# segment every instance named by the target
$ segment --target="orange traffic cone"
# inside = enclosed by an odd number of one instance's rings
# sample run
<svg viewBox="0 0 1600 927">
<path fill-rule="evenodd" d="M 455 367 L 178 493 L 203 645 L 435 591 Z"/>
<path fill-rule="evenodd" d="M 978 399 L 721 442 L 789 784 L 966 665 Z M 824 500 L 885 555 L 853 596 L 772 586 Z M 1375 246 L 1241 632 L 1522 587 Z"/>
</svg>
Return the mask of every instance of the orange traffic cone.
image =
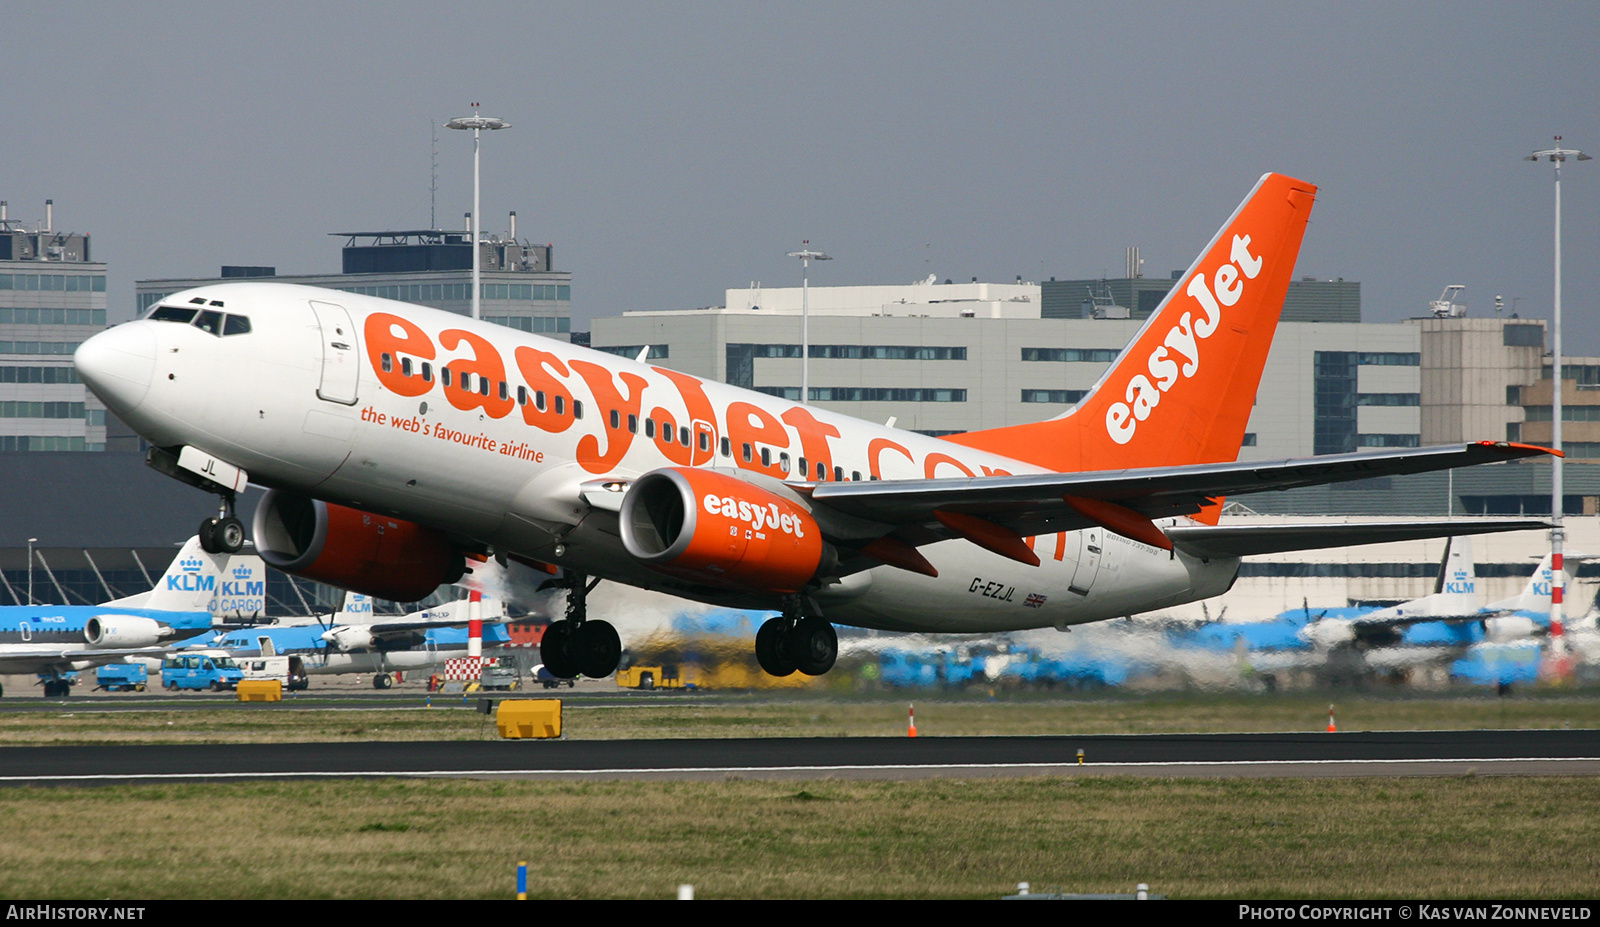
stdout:
<svg viewBox="0 0 1600 927">
<path fill-rule="evenodd" d="M 1328 723 L 1326 728 L 1326 732 L 1333 733 L 1337 731 L 1334 716 L 1334 705 L 1330 703 L 1329 710 Z"/>
<path fill-rule="evenodd" d="M 908 708 L 908 725 L 907 736 L 913 738 L 917 737 L 917 730 L 914 717 L 914 703 Z"/>
</svg>

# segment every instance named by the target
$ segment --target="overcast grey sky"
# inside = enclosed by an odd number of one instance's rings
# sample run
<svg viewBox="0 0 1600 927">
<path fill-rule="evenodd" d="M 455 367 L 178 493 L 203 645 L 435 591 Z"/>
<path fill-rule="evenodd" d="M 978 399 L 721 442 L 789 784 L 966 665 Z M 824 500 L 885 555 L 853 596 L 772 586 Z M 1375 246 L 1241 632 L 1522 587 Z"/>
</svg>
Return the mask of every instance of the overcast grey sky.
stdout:
<svg viewBox="0 0 1600 927">
<path fill-rule="evenodd" d="M 131 316 L 134 279 L 215 274 L 221 264 L 275 264 L 281 273 L 333 272 L 340 264 L 335 232 L 428 225 L 431 123 L 466 113 L 472 100 L 515 126 L 484 139 L 484 225 L 494 231 L 516 209 L 522 236 L 554 243 L 557 268 L 572 271 L 574 328 L 598 314 L 718 304 L 727 286 L 798 284 L 797 263 L 782 256 L 805 237 L 837 258 L 814 273 L 816 283 L 893 283 L 927 276 L 991 280 L 1120 274 L 1124 247 L 1140 245 L 1150 276 L 1185 266 L 1263 171 L 1292 173 L 1322 187 L 1297 273 L 1360 280 L 1367 319 L 1389 321 L 1420 314 L 1445 284 L 1464 283 L 1473 315 L 1491 314 L 1497 292 L 1530 317 L 1547 317 L 1551 298 L 1552 169 L 1518 160 L 1557 134 L 1600 155 L 1596 89 L 1600 4 L 1588 3 L 705 3 L 524 3 L 70 3 L 10 6 L 3 16 L 8 84 L 0 105 L 0 193 L 14 217 L 36 222 L 53 196 L 57 228 L 92 233 L 95 258 L 110 262 L 112 319 Z M 1567 350 L 1600 354 L 1595 292 L 1600 283 L 1600 161 L 1565 171 Z M 440 129 L 438 222 L 456 228 L 471 199 L 471 137 Z"/>
</svg>

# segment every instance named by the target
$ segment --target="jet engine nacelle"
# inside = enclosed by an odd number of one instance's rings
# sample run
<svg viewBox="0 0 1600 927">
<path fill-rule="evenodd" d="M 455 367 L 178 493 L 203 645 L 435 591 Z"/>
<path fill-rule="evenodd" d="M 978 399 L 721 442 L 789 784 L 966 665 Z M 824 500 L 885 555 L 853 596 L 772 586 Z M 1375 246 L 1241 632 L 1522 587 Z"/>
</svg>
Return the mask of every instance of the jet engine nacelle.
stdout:
<svg viewBox="0 0 1600 927">
<path fill-rule="evenodd" d="M 464 559 L 441 532 L 405 520 L 373 514 L 279 490 L 271 490 L 263 496 L 255 514 L 253 530 L 255 546 L 263 561 L 278 570 L 389 601 L 414 602 L 429 596 L 438 586 L 459 580 L 464 573 Z"/>
<path fill-rule="evenodd" d="M 620 532 L 627 552 L 643 564 L 659 572 L 705 584 L 759 592 L 788 593 L 799 591 L 814 577 L 831 550 L 809 512 L 796 503 L 750 483 L 715 471 L 687 468 L 664 468 L 647 473 L 634 482 L 624 497 L 620 512 Z"/>
<path fill-rule="evenodd" d="M 154 620 L 142 617 L 119 615 L 99 615 L 89 618 L 85 625 L 85 638 L 90 646 L 102 648 L 130 648 L 154 646 L 171 636 L 170 629 Z"/>
</svg>

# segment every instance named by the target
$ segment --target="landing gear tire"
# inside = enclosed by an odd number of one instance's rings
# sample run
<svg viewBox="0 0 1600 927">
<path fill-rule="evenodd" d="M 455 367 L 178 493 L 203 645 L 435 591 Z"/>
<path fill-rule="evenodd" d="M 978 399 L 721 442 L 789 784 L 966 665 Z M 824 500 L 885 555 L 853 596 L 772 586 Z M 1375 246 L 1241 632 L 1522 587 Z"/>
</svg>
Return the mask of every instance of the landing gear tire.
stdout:
<svg viewBox="0 0 1600 927">
<path fill-rule="evenodd" d="M 219 521 L 213 528 L 213 542 L 220 552 L 232 554 L 237 552 L 243 548 L 245 540 L 245 530 L 243 524 L 238 518 L 230 516 Z"/>
<path fill-rule="evenodd" d="M 588 620 L 575 629 L 566 647 L 583 674 L 595 678 L 603 678 L 615 672 L 621 656 L 621 647 L 619 635 L 610 623 L 602 620 Z"/>
<path fill-rule="evenodd" d="M 788 633 L 789 651 L 797 669 L 805 675 L 816 676 L 827 673 L 835 663 L 838 647 L 836 632 L 830 623 L 818 617 L 807 617 L 798 622 Z"/>
<path fill-rule="evenodd" d="M 222 520 L 216 517 L 208 517 L 201 522 L 197 530 L 197 534 L 201 547 L 205 552 L 214 554 L 222 552 L 217 546 L 216 529 Z"/>
<path fill-rule="evenodd" d="M 798 667 L 790 655 L 790 642 L 785 620 L 781 618 L 772 618 L 763 624 L 756 635 L 755 651 L 758 663 L 763 671 L 774 677 L 786 677 L 795 672 Z"/>
<path fill-rule="evenodd" d="M 389 673 L 378 673 L 373 678 L 373 688 L 383 690 L 389 689 L 393 683 L 393 676 Z"/>
<path fill-rule="evenodd" d="M 569 643 L 573 635 L 574 627 L 568 620 L 559 620 L 552 623 L 547 627 L 540 644 L 541 656 L 547 670 L 555 677 L 569 679 L 578 676 L 581 670 L 569 652 Z"/>
</svg>

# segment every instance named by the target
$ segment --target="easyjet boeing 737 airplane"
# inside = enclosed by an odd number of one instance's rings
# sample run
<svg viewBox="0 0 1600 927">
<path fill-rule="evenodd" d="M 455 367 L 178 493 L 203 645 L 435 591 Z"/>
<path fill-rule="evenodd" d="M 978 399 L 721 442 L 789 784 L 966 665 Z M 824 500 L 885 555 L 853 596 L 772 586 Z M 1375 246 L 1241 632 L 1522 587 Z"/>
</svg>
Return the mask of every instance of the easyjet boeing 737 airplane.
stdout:
<svg viewBox="0 0 1600 927">
<path fill-rule="evenodd" d="M 1536 526 L 1536 522 L 1254 526 L 1217 525 L 1221 496 L 1445 468 L 1547 453 L 1541 448 L 1493 442 L 1270 462 L 1235 462 L 1316 189 L 1310 183 L 1266 174 L 1092 391 L 1073 410 L 1047 421 L 934 439 L 415 305 L 301 286 L 255 282 L 210 285 L 167 296 L 143 319 L 95 335 L 75 355 L 81 376 L 111 409 L 151 443 L 150 464 L 224 498 L 223 516 L 203 526 L 212 547 L 235 550 L 244 537 L 231 502 L 248 481 L 268 488 L 252 528 L 257 551 L 273 567 L 381 598 L 411 602 L 460 577 L 467 559 L 508 558 L 561 573 L 570 606 L 543 638 L 543 658 L 553 674 L 604 676 L 615 670 L 621 643 L 610 623 L 586 617 L 585 594 L 602 578 L 721 605 L 782 611 L 759 630 L 754 648 L 765 671 L 826 673 L 838 652 L 833 623 L 901 631 L 988 632 L 1087 623 L 1192 601 L 1226 592 L 1247 554 Z"/>
</svg>

